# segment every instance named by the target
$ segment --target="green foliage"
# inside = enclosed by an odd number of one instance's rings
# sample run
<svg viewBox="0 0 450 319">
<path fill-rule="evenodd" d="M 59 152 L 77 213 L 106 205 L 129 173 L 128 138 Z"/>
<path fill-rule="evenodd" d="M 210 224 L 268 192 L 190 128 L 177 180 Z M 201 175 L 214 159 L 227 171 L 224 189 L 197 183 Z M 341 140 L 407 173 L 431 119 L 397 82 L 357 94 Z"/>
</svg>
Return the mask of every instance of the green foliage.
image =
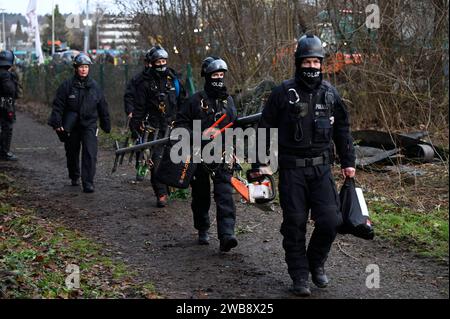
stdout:
<svg viewBox="0 0 450 319">
<path fill-rule="evenodd" d="M 115 298 L 136 297 L 159 298 L 154 288 L 150 292 L 149 288 L 154 286 L 150 283 L 134 283 L 136 273 L 130 270 L 124 263 L 116 261 L 104 253 L 103 247 L 77 231 L 73 231 L 52 222 L 38 218 L 33 211 L 7 203 L 10 198 L 7 190 L 11 189 L 5 176 L 0 174 L 0 281 L 0 298 Z M 67 276 L 66 269 L 68 264 L 77 264 L 80 269 L 80 289 L 70 289 L 64 284 Z"/>
<path fill-rule="evenodd" d="M 118 127 L 113 127 L 110 133 L 108 134 L 104 133 L 100 128 L 99 131 L 99 144 L 103 146 L 109 147 L 113 147 L 115 145 L 115 141 L 118 141 L 120 147 L 124 147 L 124 145 L 123 144 L 127 136 L 128 132 L 124 133 L 123 133 L 121 129 L 116 128 Z"/>
<path fill-rule="evenodd" d="M 66 21 L 63 15 L 60 13 L 58 5 L 55 5 L 54 15 L 55 21 L 55 41 L 67 42 L 68 36 L 68 31 L 66 27 Z M 44 31 L 42 35 L 42 42 L 47 49 L 47 41 L 51 41 L 52 37 L 52 14 L 46 15 L 46 20 L 48 27 Z"/>
<path fill-rule="evenodd" d="M 15 39 L 16 41 L 23 40 L 21 41 L 26 41 L 28 36 L 27 35 L 27 34 L 23 32 L 22 27 L 20 20 L 19 18 L 16 23 L 17 27 L 16 26 Z"/>
<path fill-rule="evenodd" d="M 177 199 L 186 200 L 190 198 L 190 193 L 189 189 L 177 189 L 173 188 L 171 191 L 169 198 L 172 199 L 170 200 Z"/>
<path fill-rule="evenodd" d="M 377 236 L 399 243 L 405 244 L 419 255 L 440 258 L 448 258 L 449 238 L 448 210 L 434 210 L 427 213 L 419 212 L 403 207 L 399 207 L 389 203 L 380 201 L 370 200 L 368 202 L 371 213 L 371 218 L 374 224 Z"/>
</svg>

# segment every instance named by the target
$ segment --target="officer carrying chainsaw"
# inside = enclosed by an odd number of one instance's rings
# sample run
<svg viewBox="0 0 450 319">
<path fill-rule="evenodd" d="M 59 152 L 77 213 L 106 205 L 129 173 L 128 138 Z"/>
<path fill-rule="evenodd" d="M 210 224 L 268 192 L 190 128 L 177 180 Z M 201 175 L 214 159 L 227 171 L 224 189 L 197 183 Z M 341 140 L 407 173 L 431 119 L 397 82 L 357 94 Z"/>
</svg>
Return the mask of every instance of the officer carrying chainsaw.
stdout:
<svg viewBox="0 0 450 319">
<path fill-rule="evenodd" d="M 273 90 L 266 104 L 259 124 L 259 128 L 278 128 L 279 174 L 279 186 L 280 202 L 283 212 L 283 220 L 280 231 L 283 236 L 283 245 L 289 275 L 293 281 L 292 291 L 295 295 L 307 297 L 311 294 L 309 286 L 309 273 L 311 273 L 313 283 L 320 288 L 328 286 L 328 279 L 325 273 L 324 266 L 342 218 L 339 211 L 339 198 L 331 171 L 333 143 L 334 142 L 344 177 L 355 177 L 355 153 L 350 132 L 349 116 L 345 105 L 335 88 L 328 82 L 323 80 L 321 71 L 324 55 L 321 41 L 317 36 L 308 34 L 299 39 L 295 55 L 295 78 L 285 81 Z M 314 228 L 308 247 L 306 249 L 306 228 L 310 210 Z"/>
<path fill-rule="evenodd" d="M 0 53 L 0 160 L 11 161 L 17 161 L 17 157 L 10 151 L 13 129 L 13 124 L 15 121 L 15 99 L 18 98 L 19 87 L 18 80 L 14 73 L 9 71 L 14 63 L 15 57 L 12 51 L 6 50 L 2 50 Z"/>
<path fill-rule="evenodd" d="M 203 245 L 209 245 L 209 231 L 210 225 L 209 210 L 211 202 L 210 177 L 214 186 L 214 199 L 216 203 L 217 219 L 217 231 L 220 244 L 220 251 L 227 252 L 238 245 L 235 233 L 236 210 L 232 194 L 231 176 L 233 172 L 227 164 L 211 163 L 204 163 L 198 165 L 191 181 L 192 193 L 192 201 L 191 206 L 193 213 L 194 228 L 198 230 L 198 244 Z M 233 99 L 229 94 L 224 82 L 224 78 L 228 68 L 224 60 L 217 57 L 208 57 L 203 62 L 201 68 L 201 76 L 205 78 L 204 90 L 196 93 L 185 103 L 177 116 L 176 127 L 183 127 L 193 130 L 193 120 L 200 120 L 202 132 L 220 122 L 215 128 L 219 131 L 235 121 L 237 114 Z"/>
<path fill-rule="evenodd" d="M 130 122 L 130 128 L 132 133 L 132 137 L 137 140 L 137 143 L 142 143 L 164 137 L 169 133 L 171 125 L 181 105 L 185 99 L 185 91 L 179 80 L 175 71 L 167 66 L 168 54 L 166 50 L 159 46 L 153 46 L 145 56 L 145 65 L 144 70 L 132 78 L 128 84 L 124 96 L 124 101 L 125 111 Z M 154 171 L 161 157 L 161 148 L 156 147 L 149 153 L 144 151 L 136 153 L 136 179 L 141 182 L 147 173 L 151 170 L 151 182 L 157 201 L 156 205 L 161 208 L 167 206 L 168 194 L 168 186 L 158 182 L 154 177 Z"/>
</svg>

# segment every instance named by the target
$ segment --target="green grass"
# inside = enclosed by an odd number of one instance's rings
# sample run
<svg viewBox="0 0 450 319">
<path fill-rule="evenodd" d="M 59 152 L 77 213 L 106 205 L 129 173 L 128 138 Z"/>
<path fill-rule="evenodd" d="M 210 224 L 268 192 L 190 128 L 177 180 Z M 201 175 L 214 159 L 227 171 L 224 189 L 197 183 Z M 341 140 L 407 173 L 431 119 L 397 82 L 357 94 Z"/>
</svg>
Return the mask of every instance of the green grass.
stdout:
<svg viewBox="0 0 450 319">
<path fill-rule="evenodd" d="M 104 133 L 100 128 L 98 137 L 99 145 L 105 148 L 114 148 L 115 150 L 115 143 L 116 139 L 119 143 L 119 146 L 122 147 L 124 142 L 126 138 L 131 133 L 128 131 L 124 132 L 124 129 L 116 128 L 118 127 L 113 127 L 110 133 L 108 134 Z"/>
<path fill-rule="evenodd" d="M 367 198 L 368 205 L 371 219 L 374 225 L 376 236 L 392 242 L 397 245 L 405 247 L 421 256 L 425 256 L 444 260 L 448 260 L 449 254 L 449 216 L 447 208 L 435 209 L 426 213 L 395 205 L 373 195 L 371 199 Z M 247 233 L 249 230 L 244 227 L 238 228 L 236 233 Z M 243 177 L 250 165 L 243 164 Z M 274 177 L 278 186 L 278 177 L 276 173 Z M 279 204 L 278 192 L 275 203 Z"/>
<path fill-rule="evenodd" d="M 376 233 L 379 237 L 390 240 L 404 247 L 405 245 L 410 249 L 420 255 L 425 256 L 448 260 L 449 252 L 449 234 L 448 211 L 444 209 L 438 209 L 424 213 L 425 212 L 417 212 L 408 208 L 400 207 L 387 202 L 376 200 L 368 200 L 369 209 Z"/>
<path fill-rule="evenodd" d="M 190 190 L 188 189 L 179 189 L 173 188 L 171 190 L 169 198 L 172 200 L 176 200 L 174 199 L 181 200 L 186 200 L 190 198 Z"/>
<path fill-rule="evenodd" d="M 114 260 L 105 254 L 102 246 L 79 232 L 68 229 L 58 224 L 39 218 L 32 209 L 26 209 L 7 202 L 14 191 L 3 174 L 0 175 L 0 298 L 138 298 L 160 298 L 156 291 L 151 283 L 141 283 L 136 280 L 137 273 L 130 270 L 128 266 L 123 263 Z M 69 289 L 65 283 L 67 276 L 66 269 L 69 264 L 78 265 L 80 270 L 80 289 Z"/>
</svg>

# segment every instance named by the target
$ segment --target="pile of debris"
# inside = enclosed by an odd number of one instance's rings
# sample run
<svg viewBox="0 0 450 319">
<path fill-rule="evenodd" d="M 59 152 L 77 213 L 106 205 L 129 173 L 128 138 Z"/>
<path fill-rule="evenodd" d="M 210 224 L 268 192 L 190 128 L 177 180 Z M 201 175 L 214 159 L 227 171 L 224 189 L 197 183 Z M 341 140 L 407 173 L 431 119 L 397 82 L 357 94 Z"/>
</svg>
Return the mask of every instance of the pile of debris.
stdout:
<svg viewBox="0 0 450 319">
<path fill-rule="evenodd" d="M 424 131 L 402 134 L 372 130 L 359 130 L 351 133 L 355 142 L 356 156 L 356 166 L 361 169 L 382 169 L 388 172 L 393 165 L 398 169 L 406 172 L 412 170 L 401 163 L 412 163 L 416 164 L 425 163 L 430 163 L 434 161 L 447 161 L 449 153 L 446 149 L 433 145 L 429 138 L 428 133 Z M 413 170 L 412 174 L 420 175 L 421 171 Z"/>
</svg>

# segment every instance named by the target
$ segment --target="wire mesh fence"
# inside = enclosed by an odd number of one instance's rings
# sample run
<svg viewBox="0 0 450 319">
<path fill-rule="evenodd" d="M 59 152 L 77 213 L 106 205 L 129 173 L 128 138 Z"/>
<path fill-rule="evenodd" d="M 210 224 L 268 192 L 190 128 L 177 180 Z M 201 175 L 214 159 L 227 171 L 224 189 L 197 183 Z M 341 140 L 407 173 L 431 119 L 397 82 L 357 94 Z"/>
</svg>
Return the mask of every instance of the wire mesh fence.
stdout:
<svg viewBox="0 0 450 319">
<path fill-rule="evenodd" d="M 127 83 L 132 77 L 144 68 L 140 65 L 125 64 L 121 65 L 103 64 L 92 64 L 90 71 L 90 76 L 99 84 L 103 91 L 109 106 L 110 115 L 113 125 L 120 126 L 124 126 L 126 121 L 123 103 L 123 97 Z M 23 102 L 34 102 L 47 106 L 50 113 L 53 100 L 57 89 L 63 81 L 73 76 L 73 67 L 70 65 L 59 65 L 28 66 L 20 70 L 23 88 Z M 183 68 L 179 74 L 181 80 L 184 84 L 183 74 L 187 74 Z"/>
<path fill-rule="evenodd" d="M 73 76 L 73 67 L 69 65 L 45 65 L 43 66 L 32 66 L 22 69 L 23 98 L 24 102 L 34 102 L 48 106 L 50 112 L 53 99 L 60 84 L 65 80 Z M 112 122 L 115 125 L 124 125 L 125 121 L 125 117 L 123 105 L 123 96 L 126 85 L 133 75 L 137 73 L 142 67 L 138 65 L 121 65 L 117 66 L 106 64 L 97 64 L 91 66 L 90 75 L 100 86 L 103 90 L 108 103 Z"/>
</svg>

